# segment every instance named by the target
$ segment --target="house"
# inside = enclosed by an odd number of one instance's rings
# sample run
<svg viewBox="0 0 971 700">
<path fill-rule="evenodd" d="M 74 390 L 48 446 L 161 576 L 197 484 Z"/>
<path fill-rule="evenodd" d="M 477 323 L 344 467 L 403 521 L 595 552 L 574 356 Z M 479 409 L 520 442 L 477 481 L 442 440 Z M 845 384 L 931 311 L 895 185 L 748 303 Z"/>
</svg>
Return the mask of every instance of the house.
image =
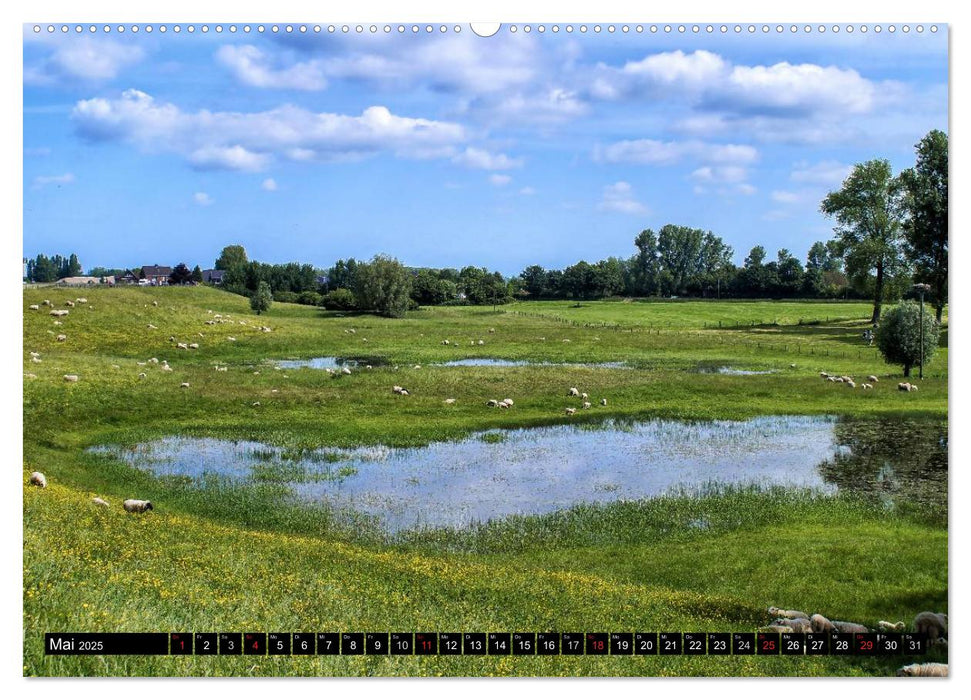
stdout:
<svg viewBox="0 0 971 700">
<path fill-rule="evenodd" d="M 114 276 L 114 284 L 138 284 L 139 277 L 132 270 L 126 270 L 123 274 Z"/>
<path fill-rule="evenodd" d="M 66 277 L 57 281 L 57 284 L 61 286 L 81 286 L 96 285 L 101 283 L 101 277 L 81 276 L 76 276 L 74 277 Z"/>
<path fill-rule="evenodd" d="M 157 265 L 142 266 L 140 273 L 140 279 L 145 280 L 144 284 L 147 284 L 155 286 L 160 285 L 167 285 L 169 277 L 172 272 L 172 268 L 167 266 L 161 266 Z"/>
<path fill-rule="evenodd" d="M 223 282 L 225 274 L 225 270 L 213 269 L 202 270 L 203 283 L 215 285 L 219 285 Z"/>
</svg>

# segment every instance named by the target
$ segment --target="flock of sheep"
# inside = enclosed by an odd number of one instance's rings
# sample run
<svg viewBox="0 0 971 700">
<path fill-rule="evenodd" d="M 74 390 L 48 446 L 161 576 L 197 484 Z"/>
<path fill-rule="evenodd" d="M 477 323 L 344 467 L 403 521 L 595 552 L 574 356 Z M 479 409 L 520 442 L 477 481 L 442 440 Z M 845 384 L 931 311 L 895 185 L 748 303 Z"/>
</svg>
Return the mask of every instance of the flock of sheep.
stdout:
<svg viewBox="0 0 971 700">
<path fill-rule="evenodd" d="M 831 382 L 844 384 L 852 388 L 856 388 L 857 384 L 852 377 L 844 375 L 836 375 L 823 371 L 818 374 L 822 379 Z M 870 390 L 874 389 L 874 385 L 879 382 L 879 378 L 875 375 L 869 375 L 866 382 L 860 384 L 862 390 Z M 900 382 L 898 385 L 898 390 L 907 392 L 918 391 L 918 385 L 910 382 Z"/>
<path fill-rule="evenodd" d="M 126 499 L 122 504 L 124 511 L 132 513 L 143 513 L 154 509 L 151 501 L 138 499 Z M 48 484 L 46 476 L 42 473 L 38 471 L 34 471 L 29 475 L 28 483 L 39 488 L 46 488 Z M 106 500 L 99 497 L 94 497 L 91 502 L 98 507 L 106 508 L 111 506 Z"/>
<path fill-rule="evenodd" d="M 759 628 L 760 631 L 778 633 L 826 633 L 830 632 L 851 633 L 864 633 L 873 631 L 888 632 L 907 632 L 907 624 L 902 621 L 895 622 L 879 621 L 875 631 L 860 623 L 831 620 L 818 613 L 809 615 L 801 611 L 784 609 L 773 606 L 768 608 L 768 613 L 774 618 L 770 625 Z M 915 616 L 911 631 L 927 636 L 929 646 L 947 647 L 947 614 L 924 611 Z M 948 665 L 940 663 L 916 663 L 901 667 L 897 672 L 897 676 L 948 676 Z"/>
</svg>

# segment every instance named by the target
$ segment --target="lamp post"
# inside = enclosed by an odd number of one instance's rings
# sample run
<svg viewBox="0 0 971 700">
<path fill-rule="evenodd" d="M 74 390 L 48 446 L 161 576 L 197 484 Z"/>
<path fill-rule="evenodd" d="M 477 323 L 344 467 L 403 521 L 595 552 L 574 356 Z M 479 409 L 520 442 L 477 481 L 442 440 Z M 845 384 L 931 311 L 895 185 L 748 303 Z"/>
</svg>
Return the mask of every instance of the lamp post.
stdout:
<svg viewBox="0 0 971 700">
<path fill-rule="evenodd" d="M 924 293 L 930 291 L 930 285 L 921 283 L 913 285 L 913 289 L 920 293 L 920 353 L 919 376 L 920 380 L 923 380 L 924 343 L 924 326 L 923 322 L 924 314 Z"/>
</svg>

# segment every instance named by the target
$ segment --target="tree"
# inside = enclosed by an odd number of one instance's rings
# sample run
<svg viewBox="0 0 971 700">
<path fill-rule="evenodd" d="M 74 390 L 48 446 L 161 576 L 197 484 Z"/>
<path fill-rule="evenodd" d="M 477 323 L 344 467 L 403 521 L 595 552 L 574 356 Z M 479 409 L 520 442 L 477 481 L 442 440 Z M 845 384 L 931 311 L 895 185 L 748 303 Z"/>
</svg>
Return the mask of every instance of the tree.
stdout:
<svg viewBox="0 0 971 700">
<path fill-rule="evenodd" d="M 889 160 L 875 159 L 855 166 L 840 190 L 828 193 L 820 206 L 822 213 L 835 218 L 837 225 L 834 230 L 850 276 L 858 279 L 874 274 L 872 323 L 879 323 L 884 295 L 885 278 L 892 276 L 902 263 L 901 234 L 903 211 L 902 189 L 899 181 L 893 177 Z"/>
<path fill-rule="evenodd" d="M 243 245 L 230 245 L 223 248 L 219 257 L 215 262 L 215 269 L 227 271 L 239 266 L 245 265 L 248 261 L 248 257 Z"/>
<path fill-rule="evenodd" d="M 250 299 L 251 308 L 259 315 L 263 312 L 269 310 L 273 301 L 272 291 L 268 283 L 262 280 L 259 284 L 255 294 Z"/>
<path fill-rule="evenodd" d="M 657 238 L 652 229 L 645 229 L 635 239 L 634 243 L 638 250 L 634 262 L 634 283 L 637 294 L 651 295 L 659 293 L 658 279 L 660 268 Z"/>
<path fill-rule="evenodd" d="M 377 255 L 368 263 L 358 264 L 354 282 L 354 291 L 358 307 L 363 309 L 372 310 L 381 315 L 394 318 L 403 317 L 409 306 L 411 286 L 411 279 L 403 265 L 396 259 L 383 255 Z"/>
<path fill-rule="evenodd" d="M 71 253 L 63 276 L 70 277 L 80 276 L 82 273 L 82 267 L 76 254 Z"/>
<path fill-rule="evenodd" d="M 915 166 L 902 172 L 900 178 L 906 194 L 906 204 L 909 215 L 904 227 L 906 242 L 905 253 L 916 269 L 916 279 L 931 285 L 938 324 L 942 321 L 943 308 L 947 301 L 948 263 L 948 136 L 939 130 L 932 130 L 916 145 L 917 161 Z"/>
<path fill-rule="evenodd" d="M 204 278 L 202 271 L 199 265 L 196 265 L 193 269 L 191 273 L 191 280 L 196 283 L 202 283 Z"/>
<path fill-rule="evenodd" d="M 523 288 L 531 298 L 541 298 L 546 292 L 546 280 L 547 274 L 543 267 L 538 265 L 531 265 L 523 270 L 520 276 L 523 282 Z"/>
<path fill-rule="evenodd" d="M 890 310 L 881 321 L 876 333 L 876 344 L 887 363 L 903 365 L 904 377 L 909 377 L 911 368 L 919 363 L 921 358 L 921 311 L 919 302 L 905 301 Z M 939 343 L 940 326 L 932 314 L 926 312 L 923 316 L 923 359 L 925 366 L 929 363 Z"/>
<path fill-rule="evenodd" d="M 327 310 L 336 310 L 341 311 L 350 310 L 355 308 L 355 296 L 350 290 L 342 288 L 336 288 L 322 297 L 321 303 Z"/>
<path fill-rule="evenodd" d="M 169 285 L 182 285 L 190 283 L 192 280 L 192 274 L 191 272 L 185 263 L 179 263 L 172 271 L 169 276 L 168 281 Z"/>
<path fill-rule="evenodd" d="M 420 305 L 439 305 L 450 299 L 451 282 L 439 279 L 434 270 L 422 267 L 412 279 L 411 297 Z"/>
</svg>

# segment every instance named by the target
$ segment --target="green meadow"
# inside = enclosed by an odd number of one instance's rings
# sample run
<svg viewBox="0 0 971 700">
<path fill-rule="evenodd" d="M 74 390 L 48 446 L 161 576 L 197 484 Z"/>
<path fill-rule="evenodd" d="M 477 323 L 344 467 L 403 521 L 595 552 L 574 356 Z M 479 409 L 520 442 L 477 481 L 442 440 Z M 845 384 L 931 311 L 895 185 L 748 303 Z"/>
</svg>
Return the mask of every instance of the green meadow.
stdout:
<svg viewBox="0 0 971 700">
<path fill-rule="evenodd" d="M 389 534 L 368 520 L 357 522 L 291 499 L 286 481 L 271 474 L 251 484 L 195 482 L 185 477 L 155 476 L 88 448 L 104 445 L 132 446 L 173 435 L 257 441 L 293 451 L 378 445 L 412 447 L 505 429 L 649 419 L 740 420 L 766 415 L 833 416 L 880 425 L 891 440 L 895 424 L 947 426 L 947 333 L 917 392 L 898 392 L 902 374 L 861 341 L 871 305 L 859 302 L 683 301 L 526 302 L 500 307 L 431 307 L 391 320 L 280 303 L 256 317 L 245 298 L 203 287 L 85 289 L 37 287 L 23 293 L 24 675 L 89 675 L 314 675 L 475 676 L 892 675 L 902 659 L 875 657 L 238 657 L 44 657 L 42 642 L 45 631 L 749 631 L 770 622 L 765 609 L 771 604 L 874 626 L 878 620 L 911 620 L 920 610 L 948 611 L 947 494 L 891 501 L 847 490 L 826 494 L 791 488 L 713 488 L 707 493 L 575 507 L 543 515 L 514 517 L 469 528 Z M 355 358 L 373 367 L 335 375 L 316 369 L 275 369 L 275 361 L 330 356 Z M 869 392 L 821 380 L 820 371 L 881 380 Z M 565 415 L 573 385 L 609 403 Z M 442 366 L 438 363 L 477 357 L 534 362 L 517 366 Z M 156 509 L 142 516 L 125 513 L 120 504 L 126 498 L 151 499 Z M 62 309 L 78 296 L 86 299 L 55 320 L 42 300 Z M 35 469 L 48 477 L 46 490 L 25 485 Z M 510 410 L 487 408 L 487 400 L 514 397 Z M 768 374 L 721 374 L 722 367 Z M 94 495 L 110 501 L 109 509 L 92 505 Z M 926 660 L 946 660 L 946 653 L 934 649 Z M 148 359 L 167 360 L 169 373 Z"/>
</svg>

